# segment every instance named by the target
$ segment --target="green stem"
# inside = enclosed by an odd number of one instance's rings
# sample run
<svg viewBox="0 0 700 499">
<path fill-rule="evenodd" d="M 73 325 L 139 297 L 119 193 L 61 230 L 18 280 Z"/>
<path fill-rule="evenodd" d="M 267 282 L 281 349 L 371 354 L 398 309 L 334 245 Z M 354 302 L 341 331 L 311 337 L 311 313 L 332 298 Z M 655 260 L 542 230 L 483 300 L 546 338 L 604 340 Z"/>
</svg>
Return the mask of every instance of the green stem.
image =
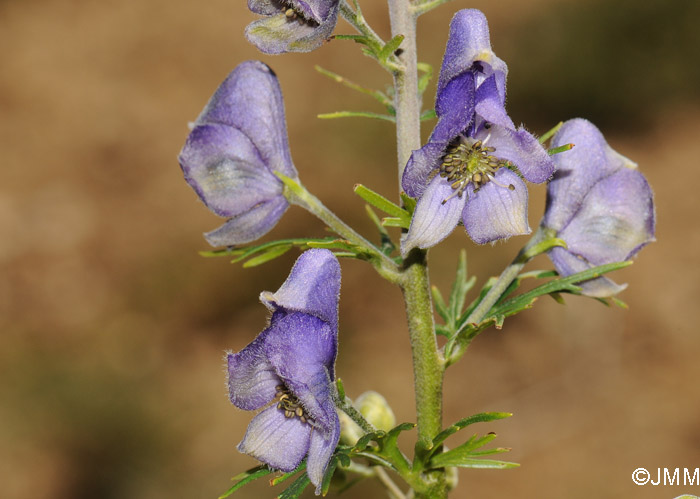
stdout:
<svg viewBox="0 0 700 499">
<path fill-rule="evenodd" d="M 406 165 L 413 150 L 420 148 L 420 119 L 421 103 L 418 88 L 416 33 L 416 19 L 411 9 L 410 0 L 388 0 L 390 16 L 392 37 L 403 34 L 404 38 L 400 46 L 402 53 L 398 58 L 403 63 L 404 71 L 394 71 L 395 102 L 397 135 L 398 177 L 400 182 Z"/>
<path fill-rule="evenodd" d="M 307 190 L 297 179 L 293 179 L 277 172 L 276 174 L 285 185 L 284 194 L 288 201 L 305 209 L 320 219 L 334 232 L 349 241 L 367 250 L 372 256 L 372 263 L 379 274 L 392 283 L 398 283 L 400 276 L 395 262 L 382 252 L 373 244 L 355 231 L 330 210 L 316 197 Z"/>
<path fill-rule="evenodd" d="M 422 454 L 432 447 L 432 441 L 442 428 L 442 399 L 443 377 L 445 362 L 438 349 L 436 338 L 425 251 L 414 249 L 405 261 L 406 268 L 403 272 L 401 286 L 405 301 L 412 352 L 418 438 L 416 445 L 416 455 Z M 444 470 L 438 470 L 424 473 L 410 481 L 414 484 L 419 483 L 421 487 L 414 486 L 418 497 L 442 498 L 447 497 L 446 483 Z M 414 470 L 420 474 L 423 470 Z"/>
<path fill-rule="evenodd" d="M 376 428 L 364 418 L 364 416 L 346 399 L 343 401 L 336 400 L 336 406 L 342 410 L 346 414 L 366 433 L 372 433 L 376 431 Z"/>
<path fill-rule="evenodd" d="M 432 447 L 432 440 L 442 429 L 442 387 L 445 362 L 438 350 L 436 338 L 426 256 L 426 251 L 415 249 L 405 259 L 401 285 L 405 300 L 413 363 L 417 419 L 418 440 L 416 444 L 416 454 L 421 454 Z M 420 148 L 420 112 L 421 104 L 418 86 L 416 35 L 416 20 L 409 0 L 388 0 L 392 37 L 402 35 L 404 39 L 400 47 L 402 51 L 398 57 L 404 69 L 393 72 L 394 79 L 397 134 L 398 177 L 400 185 L 404 169 L 413 150 Z M 425 471 L 417 468 L 408 480 L 416 492 L 416 497 L 431 498 L 447 498 L 447 488 L 444 470 Z"/>
</svg>

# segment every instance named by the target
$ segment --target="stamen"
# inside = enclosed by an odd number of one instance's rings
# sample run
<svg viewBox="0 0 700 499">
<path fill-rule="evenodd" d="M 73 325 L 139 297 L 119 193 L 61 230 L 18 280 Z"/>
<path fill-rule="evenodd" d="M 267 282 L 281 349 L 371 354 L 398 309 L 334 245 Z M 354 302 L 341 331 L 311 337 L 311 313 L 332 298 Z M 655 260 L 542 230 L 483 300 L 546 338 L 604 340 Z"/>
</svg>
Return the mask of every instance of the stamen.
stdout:
<svg viewBox="0 0 700 499">
<path fill-rule="evenodd" d="M 495 147 L 485 145 L 491 138 L 490 132 L 485 139 L 473 141 L 470 137 L 460 136 L 458 140 L 447 148 L 445 155 L 441 159 L 440 166 L 435 173 L 446 180 L 450 185 L 454 192 L 442 201 L 442 205 L 454 197 L 462 197 L 470 183 L 473 185 L 473 193 L 478 192 L 480 188 L 491 181 L 500 187 L 514 190 L 515 186 L 502 184 L 494 180 L 495 173 L 501 168 L 506 166 L 507 161 L 496 158 L 490 154 L 496 151 Z"/>
<path fill-rule="evenodd" d="M 307 423 L 309 419 L 308 415 L 298 399 L 294 395 L 290 393 L 288 388 L 283 385 L 276 385 L 276 397 L 278 401 L 276 405 L 277 409 L 283 412 L 286 418 L 291 418 L 298 417 L 302 423 Z"/>
<path fill-rule="evenodd" d="M 511 184 L 506 185 L 498 182 L 493 175 L 489 174 L 487 175 L 489 179 L 489 180 L 493 182 L 496 185 L 503 188 L 506 188 L 512 191 L 515 190 L 515 185 Z"/>
</svg>

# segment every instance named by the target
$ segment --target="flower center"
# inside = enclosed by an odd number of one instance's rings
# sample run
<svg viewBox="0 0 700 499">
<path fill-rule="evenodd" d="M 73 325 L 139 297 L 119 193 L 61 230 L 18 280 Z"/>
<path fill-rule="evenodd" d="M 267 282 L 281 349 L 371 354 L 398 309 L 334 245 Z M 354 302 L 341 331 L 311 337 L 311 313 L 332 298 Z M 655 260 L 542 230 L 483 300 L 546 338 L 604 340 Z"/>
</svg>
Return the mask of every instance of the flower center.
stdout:
<svg viewBox="0 0 700 499">
<path fill-rule="evenodd" d="M 276 398 L 278 399 L 277 408 L 285 413 L 285 417 L 289 418 L 298 417 L 302 423 L 307 423 L 309 419 L 308 415 L 297 398 L 289 392 L 289 389 L 284 385 L 276 385 Z"/>
<path fill-rule="evenodd" d="M 442 205 L 455 196 L 461 198 L 470 182 L 474 185 L 474 194 L 484 185 L 490 181 L 501 187 L 512 190 L 516 189 L 512 184 L 506 185 L 496 182 L 494 176 L 497 170 L 507 165 L 507 161 L 498 159 L 491 155 L 497 149 L 485 145 L 489 138 L 488 136 L 483 142 L 479 140 L 470 144 L 468 139 L 462 138 L 455 144 L 450 146 L 443 157 L 438 171 L 440 176 L 445 178 L 455 192 L 443 201 Z"/>
<path fill-rule="evenodd" d="M 297 21 L 301 25 L 307 24 L 310 26 L 316 26 L 319 24 L 313 19 L 307 19 L 302 11 L 294 6 L 293 0 L 281 0 L 279 3 L 279 7 L 284 13 L 286 17 L 288 22 Z"/>
</svg>

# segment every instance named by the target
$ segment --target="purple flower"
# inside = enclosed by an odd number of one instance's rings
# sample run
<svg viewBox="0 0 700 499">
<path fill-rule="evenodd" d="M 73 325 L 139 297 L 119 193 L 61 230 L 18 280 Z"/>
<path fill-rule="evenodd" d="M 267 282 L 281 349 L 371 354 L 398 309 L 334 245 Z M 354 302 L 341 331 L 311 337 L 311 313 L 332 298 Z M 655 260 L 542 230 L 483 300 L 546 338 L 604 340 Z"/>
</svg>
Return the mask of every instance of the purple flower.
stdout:
<svg viewBox="0 0 700 499">
<path fill-rule="evenodd" d="M 564 276 L 583 271 L 591 267 L 630 259 L 644 246 L 654 240 L 655 218 L 652 192 L 644 176 L 637 169 L 637 165 L 613 150 L 606 142 L 600 131 L 591 123 L 582 119 L 574 119 L 566 122 L 553 139 L 553 148 L 572 142 L 575 146 L 572 150 L 555 156 L 557 171 L 548 187 L 547 207 L 542 223 L 544 229 L 567 242 L 567 249 L 555 248 L 548 253 L 558 272 Z M 623 290 L 627 285 L 618 285 L 607 278 L 602 277 L 582 283 L 583 294 L 596 297 L 609 297 Z"/>
<path fill-rule="evenodd" d="M 283 194 L 283 184 L 273 173 L 278 172 L 295 179 L 297 175 L 290 156 L 281 91 L 275 73 L 260 61 L 246 61 L 234 69 L 219 87 L 196 121 L 179 156 L 179 161 L 187 181 L 209 209 L 220 216 L 231 218 L 222 226 L 204 236 L 212 246 L 243 244 L 257 239 L 272 229 L 289 205 Z"/>
<path fill-rule="evenodd" d="M 248 40 L 264 53 L 271 54 L 279 54 L 289 52 L 308 52 L 317 48 L 329 39 L 336 25 L 339 5 L 339 0 L 248 0 L 248 7 L 252 12 L 266 16 L 261 19 L 250 24 L 246 29 L 245 33 Z"/>
<path fill-rule="evenodd" d="M 273 468 L 288 472 L 296 468 L 307 455 L 307 474 L 319 493 L 323 475 L 340 437 L 340 424 L 333 400 L 335 374 L 334 367 L 337 351 L 338 305 L 340 284 L 340 266 L 332 252 L 325 249 L 312 249 L 303 253 L 296 262 L 288 278 L 276 293 L 263 292 L 259 298 L 272 312 L 270 325 L 239 353 L 228 355 L 228 383 L 231 402 L 240 409 L 249 410 L 265 408 L 253 418 L 237 450 L 257 459 Z"/>
<path fill-rule="evenodd" d="M 522 128 L 517 129 L 505 111 L 505 87 L 507 66 L 491 49 L 486 17 L 477 9 L 460 10 L 453 18 L 439 79 L 435 108 L 439 119 L 427 144 L 419 150 L 414 151 L 406 167 L 402 180 L 404 191 L 418 200 L 411 226 L 403 241 L 401 250 L 404 255 L 414 247 L 429 248 L 449 235 L 461 219 L 471 239 L 479 244 L 530 232 L 527 219 L 527 188 L 521 177 L 531 182 L 542 183 L 553 174 L 554 164 L 546 151 L 533 136 Z"/>
</svg>

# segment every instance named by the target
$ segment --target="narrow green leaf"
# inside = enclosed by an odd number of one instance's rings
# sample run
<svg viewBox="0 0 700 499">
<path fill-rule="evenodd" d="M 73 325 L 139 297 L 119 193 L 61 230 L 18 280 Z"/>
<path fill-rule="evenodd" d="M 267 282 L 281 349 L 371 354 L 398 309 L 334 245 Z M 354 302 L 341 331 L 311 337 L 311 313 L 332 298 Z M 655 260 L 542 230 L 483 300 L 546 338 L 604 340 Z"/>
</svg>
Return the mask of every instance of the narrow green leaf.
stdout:
<svg viewBox="0 0 700 499">
<path fill-rule="evenodd" d="M 418 82 L 418 90 L 420 94 L 424 93 L 432 78 L 434 73 L 433 68 L 430 64 L 426 63 L 419 62 L 417 65 L 417 69 L 423 73 L 420 76 Z"/>
<path fill-rule="evenodd" d="M 560 122 L 544 134 L 538 139 L 541 145 L 542 144 L 543 144 L 558 132 L 561 127 L 563 126 L 563 122 Z"/>
<path fill-rule="evenodd" d="M 386 217 L 382 219 L 382 224 L 386 227 L 398 227 L 408 229 L 410 226 L 410 222 L 407 222 L 401 218 L 393 217 Z"/>
<path fill-rule="evenodd" d="M 411 216 L 408 212 L 381 195 L 361 184 L 356 184 L 353 189 L 355 193 L 371 205 L 382 211 L 407 223 L 410 223 Z"/>
<path fill-rule="evenodd" d="M 386 107 L 390 114 L 395 115 L 395 111 L 392 100 L 387 97 L 383 92 L 365 87 L 354 82 L 338 74 L 316 65 L 315 68 L 321 74 L 346 87 L 372 97 Z"/>
<path fill-rule="evenodd" d="M 611 297 L 611 299 L 615 305 L 616 305 L 621 308 L 626 309 L 630 308 L 629 307 L 626 302 L 623 301 L 615 297 Z"/>
<path fill-rule="evenodd" d="M 437 116 L 435 110 L 431 109 L 430 109 L 421 113 L 420 118 L 420 122 L 425 121 L 437 118 Z"/>
<path fill-rule="evenodd" d="M 294 246 L 290 245 L 284 245 L 278 246 L 272 249 L 245 262 L 243 265 L 244 268 L 249 268 L 254 267 L 260 265 L 277 258 L 285 253 L 290 250 Z"/>
<path fill-rule="evenodd" d="M 431 461 L 431 467 L 435 468 L 452 467 L 457 467 L 479 469 L 511 469 L 521 466 L 517 463 L 485 459 L 469 457 L 463 457 L 459 458 L 455 457 L 451 459 L 440 460 L 438 465 Z"/>
<path fill-rule="evenodd" d="M 442 324 L 436 324 L 435 327 L 435 331 L 436 335 L 441 336 L 448 338 L 450 338 L 454 333 L 453 329 L 446 326 Z"/>
<path fill-rule="evenodd" d="M 395 116 L 388 115 L 370 112 L 341 111 L 340 111 L 338 112 L 317 114 L 317 118 L 322 119 L 334 119 L 352 117 L 358 117 L 374 119 L 395 122 L 396 120 Z"/>
<path fill-rule="evenodd" d="M 548 154 L 551 155 L 549 156 L 554 155 L 570 150 L 574 147 L 574 144 L 569 143 L 571 144 L 567 144 L 554 148 L 548 150 Z"/>
<path fill-rule="evenodd" d="M 306 460 L 304 459 L 294 470 L 285 473 L 270 480 L 270 485 L 275 486 L 279 484 L 284 482 L 298 473 L 306 469 Z"/>
<path fill-rule="evenodd" d="M 336 377 L 336 386 L 338 393 L 338 397 L 340 401 L 345 400 L 346 396 L 345 390 L 344 389 L 344 385 L 340 377 Z"/>
<path fill-rule="evenodd" d="M 357 441 L 353 448 L 353 452 L 360 452 L 366 449 L 371 441 L 376 441 L 384 437 L 386 433 L 380 430 L 381 431 L 371 432 L 364 435 Z"/>
<path fill-rule="evenodd" d="M 580 294 L 580 288 L 574 284 L 599 277 L 605 274 L 631 265 L 633 261 L 624 261 L 598 266 L 576 274 L 550 281 L 526 293 L 524 293 L 504 302 L 491 311 L 487 317 L 491 317 L 501 315 L 508 316 L 530 307 L 538 297 L 547 294 L 559 292 L 568 292 L 576 294 Z"/>
<path fill-rule="evenodd" d="M 402 191 L 400 195 L 403 207 L 411 216 L 413 215 L 417 202 L 414 198 L 412 198 Z"/>
<path fill-rule="evenodd" d="M 469 282 L 467 278 L 467 255 L 466 250 L 462 249 L 460 252 L 457 268 L 449 299 L 449 317 L 451 318 L 451 322 L 454 323 L 459 317 L 463 308 L 467 293 L 475 281 Z"/>
<path fill-rule="evenodd" d="M 245 485 L 257 479 L 270 474 L 272 471 L 266 466 L 262 465 L 251 469 L 232 478 L 232 480 L 237 480 L 237 482 L 223 494 L 218 499 L 223 499 L 228 497 Z"/>
<path fill-rule="evenodd" d="M 449 312 L 446 304 L 437 286 L 433 285 L 431 287 L 431 292 L 435 306 L 436 311 L 444 321 L 449 321 Z"/>
<path fill-rule="evenodd" d="M 338 459 L 335 455 L 331 459 L 325 472 L 322 480 L 321 495 L 324 496 L 328 493 L 332 478 L 338 465 Z"/>
<path fill-rule="evenodd" d="M 443 443 L 449 436 L 474 423 L 487 422 L 508 418 L 512 416 L 512 413 L 504 412 L 489 412 L 485 413 L 480 413 L 462 419 L 453 424 L 439 433 L 433 440 L 433 448 L 435 448 Z"/>
<path fill-rule="evenodd" d="M 278 496 L 278 499 L 296 499 L 301 496 L 301 495 L 305 489 L 310 483 L 307 473 L 303 473 L 286 489 Z"/>
<path fill-rule="evenodd" d="M 382 61 L 386 61 L 399 47 L 405 38 L 404 35 L 399 34 L 395 36 L 384 45 L 378 55 L 378 58 Z"/>
<path fill-rule="evenodd" d="M 560 295 L 562 294 L 555 292 L 549 293 L 549 295 L 555 301 L 561 305 L 565 305 L 566 304 L 564 298 Z"/>
</svg>

